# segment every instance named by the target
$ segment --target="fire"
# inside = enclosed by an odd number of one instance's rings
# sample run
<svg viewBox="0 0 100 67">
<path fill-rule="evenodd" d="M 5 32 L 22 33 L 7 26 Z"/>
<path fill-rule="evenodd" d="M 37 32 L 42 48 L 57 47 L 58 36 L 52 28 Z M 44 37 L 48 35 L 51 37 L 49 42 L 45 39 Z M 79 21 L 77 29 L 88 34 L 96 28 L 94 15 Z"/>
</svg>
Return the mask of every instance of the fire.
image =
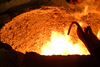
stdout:
<svg viewBox="0 0 100 67">
<path fill-rule="evenodd" d="M 73 44 L 71 40 L 71 36 L 66 35 L 68 34 L 62 35 L 62 34 L 58 32 L 52 31 L 51 37 L 51 41 L 47 42 L 46 44 L 42 46 L 41 51 L 41 55 L 71 55 L 75 54 L 82 55 L 89 55 L 90 54 L 84 45 L 80 45 L 83 43 L 79 41 L 79 43 L 75 44 Z"/>
<path fill-rule="evenodd" d="M 97 36 L 100 41 L 100 31 L 99 29 Z"/>
</svg>

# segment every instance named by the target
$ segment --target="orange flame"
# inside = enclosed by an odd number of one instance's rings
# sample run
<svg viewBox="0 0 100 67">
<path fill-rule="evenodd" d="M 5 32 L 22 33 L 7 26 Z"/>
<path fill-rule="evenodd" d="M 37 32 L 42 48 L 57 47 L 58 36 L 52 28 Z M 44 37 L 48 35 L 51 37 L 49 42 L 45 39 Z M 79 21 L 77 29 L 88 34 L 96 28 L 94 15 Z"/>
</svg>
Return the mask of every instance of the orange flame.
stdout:
<svg viewBox="0 0 100 67">
<path fill-rule="evenodd" d="M 74 54 L 85 55 L 89 55 L 90 54 L 86 48 L 84 44 L 83 46 L 81 41 L 78 42 L 80 43 L 74 44 L 73 44 L 71 40 L 71 36 L 70 36 L 66 34 L 67 35 L 61 35 L 63 34 L 53 31 L 52 30 L 51 41 L 46 43 L 46 44 L 42 46 L 41 50 L 41 52 L 42 50 L 41 55 L 70 55 Z"/>
<path fill-rule="evenodd" d="M 97 36 L 100 41 L 100 31 L 99 29 Z"/>
</svg>

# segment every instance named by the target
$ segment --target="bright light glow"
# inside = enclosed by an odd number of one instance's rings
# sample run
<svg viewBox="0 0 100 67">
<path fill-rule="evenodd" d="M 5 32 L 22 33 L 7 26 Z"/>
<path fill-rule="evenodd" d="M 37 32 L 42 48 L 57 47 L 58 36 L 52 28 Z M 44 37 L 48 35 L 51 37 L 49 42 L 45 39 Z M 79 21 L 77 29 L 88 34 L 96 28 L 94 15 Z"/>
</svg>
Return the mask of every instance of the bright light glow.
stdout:
<svg viewBox="0 0 100 67">
<path fill-rule="evenodd" d="M 100 41 L 100 31 L 99 29 L 97 36 Z"/>
<path fill-rule="evenodd" d="M 90 54 L 84 45 L 81 45 L 82 41 L 81 43 L 80 40 L 78 44 L 73 44 L 71 40 L 69 39 L 71 39 L 70 36 L 66 35 L 68 34 L 63 35 L 60 33 L 53 31 L 52 32 L 51 36 L 51 40 L 52 41 L 48 42 L 42 46 L 41 51 L 41 55 L 70 55 L 74 54 L 85 55 L 89 55 Z"/>
</svg>

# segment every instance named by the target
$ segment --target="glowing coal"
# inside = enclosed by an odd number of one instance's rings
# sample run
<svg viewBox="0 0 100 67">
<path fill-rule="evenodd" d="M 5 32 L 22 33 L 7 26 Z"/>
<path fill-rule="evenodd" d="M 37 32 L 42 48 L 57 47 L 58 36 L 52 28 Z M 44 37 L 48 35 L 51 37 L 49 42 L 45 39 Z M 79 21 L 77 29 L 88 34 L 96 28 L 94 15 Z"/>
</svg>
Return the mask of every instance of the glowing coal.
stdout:
<svg viewBox="0 0 100 67">
<path fill-rule="evenodd" d="M 0 32 L 1 37 L 1 41 L 8 44 L 15 50 L 23 53 L 30 52 L 35 52 L 42 55 L 66 55 L 73 54 L 84 55 L 88 55 L 90 54 L 85 46 L 81 40 L 75 35 L 78 35 L 74 32 L 76 32 L 76 29 L 73 29 L 71 33 L 73 35 L 67 36 L 67 31 L 69 26 L 72 21 L 76 21 L 81 25 L 82 29 L 88 25 L 92 28 L 94 34 L 97 35 L 98 38 L 100 38 L 100 32 L 97 31 L 100 30 L 100 12 L 96 11 L 97 10 L 89 11 L 89 9 L 87 9 L 91 7 L 86 6 L 84 10 L 81 13 L 77 11 L 73 11 L 71 12 L 72 9 L 66 11 L 66 9 L 62 7 L 45 6 L 47 7 L 43 7 L 40 9 L 36 9 L 29 12 L 23 13 L 19 15 L 14 18 L 9 22 L 4 25 L 6 26 L 3 26 Z M 72 28 L 76 28 L 75 26 Z M 74 41 L 75 40 L 77 41 Z"/>
</svg>

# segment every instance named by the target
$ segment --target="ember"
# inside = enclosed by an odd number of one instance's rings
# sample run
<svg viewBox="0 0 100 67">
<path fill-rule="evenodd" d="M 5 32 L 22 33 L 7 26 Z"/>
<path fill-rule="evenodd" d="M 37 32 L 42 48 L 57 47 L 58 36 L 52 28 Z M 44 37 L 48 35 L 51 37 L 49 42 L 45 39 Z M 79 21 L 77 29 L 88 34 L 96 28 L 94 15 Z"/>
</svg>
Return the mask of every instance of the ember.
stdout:
<svg viewBox="0 0 100 67">
<path fill-rule="evenodd" d="M 83 30 L 83 28 L 89 26 L 91 27 L 94 34 L 100 39 L 100 20 L 100 13 L 98 9 L 98 11 L 93 9 L 88 5 L 83 5 L 85 9 L 78 9 L 74 6 L 71 8 L 65 8 L 61 6 L 57 7 L 53 6 L 45 6 L 38 9 L 31 10 L 28 12 L 23 13 L 13 18 L 12 19 L 12 20 L 4 25 L 1 29 L 0 33 L 1 37 L 1 41 L 8 44 L 15 50 L 21 52 L 25 54 L 27 52 L 35 52 L 42 55 L 71 55 L 75 54 L 82 55 L 90 55 L 89 51 L 87 49 L 83 43 L 78 37 L 76 33 L 76 28 L 74 25 L 72 32 L 71 30 L 71 35 L 68 36 L 67 33 L 69 27 L 71 22 L 73 21 L 77 21 L 81 26 Z"/>
<path fill-rule="evenodd" d="M 11 2 L 6 2 L 5 4 L 1 4 L 0 7 L 1 9 L 1 6 L 6 5 L 5 7 L 9 7 L 7 9 L 3 8 L 2 9 L 0 12 L 5 11 L 3 14 L 7 12 L 9 13 L 9 14 L 0 16 L 1 19 L 4 26 L 0 27 L 0 57 L 2 64 L 0 64 L 1 67 L 13 66 L 14 67 L 100 67 L 100 2 L 99 0 L 40 0 L 29 0 L 27 1 L 28 3 L 25 1 L 16 3 L 18 1 L 14 0 L 9 1 Z M 11 4 L 13 8 L 9 9 Z M 17 3 L 15 4 L 19 6 L 12 5 L 12 4 Z M 8 21 L 5 21 L 9 17 L 10 17 Z M 16 6 L 18 10 L 17 12 L 16 10 Z M 8 17 L 6 19 L 2 19 L 6 17 Z M 19 3 L 22 5 L 18 5 L 18 3 Z M 42 4 L 43 3 L 44 6 L 41 6 Z M 49 6 L 45 4 L 51 4 L 49 5 Z M 55 5 L 60 5 L 58 6 L 53 6 Z M 47 1 L 45 2 L 41 2 L 43 1 Z M 22 3 L 26 3 L 25 4 L 21 4 Z M 25 8 L 25 9 L 23 8 L 24 6 Z M 14 11 L 11 10 L 15 9 L 14 10 Z M 8 62 L 11 61 L 10 63 Z"/>
</svg>

